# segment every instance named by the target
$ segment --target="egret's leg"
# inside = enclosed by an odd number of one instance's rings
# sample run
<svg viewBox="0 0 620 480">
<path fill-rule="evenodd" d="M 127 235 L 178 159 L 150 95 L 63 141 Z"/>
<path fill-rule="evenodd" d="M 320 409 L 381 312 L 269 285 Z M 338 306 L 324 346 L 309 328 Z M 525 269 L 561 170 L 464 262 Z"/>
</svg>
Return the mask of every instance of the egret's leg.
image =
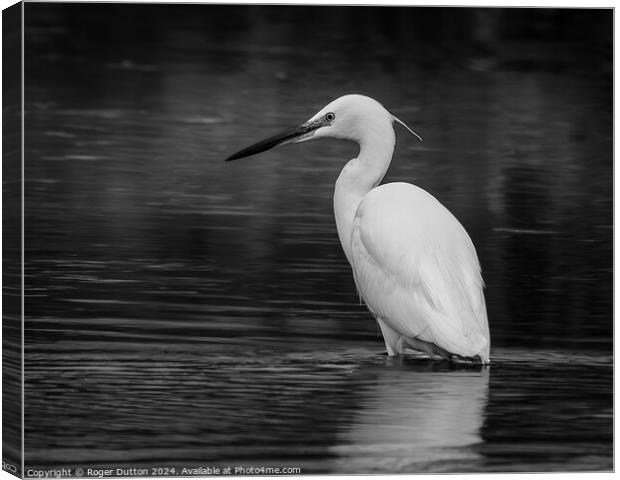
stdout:
<svg viewBox="0 0 620 480">
<path fill-rule="evenodd" d="M 432 343 L 410 337 L 405 337 L 400 334 L 387 325 L 383 320 L 377 317 L 377 321 L 381 330 L 386 346 L 387 352 L 389 356 L 401 355 L 405 353 L 406 349 L 410 348 L 417 351 L 425 353 L 432 358 L 438 357 L 449 360 L 452 355 L 444 349 Z"/>
<path fill-rule="evenodd" d="M 453 363 L 457 364 L 478 365 L 482 365 L 483 363 L 479 355 L 477 355 L 473 357 L 465 357 L 460 355 L 452 354 L 450 357 L 450 361 Z"/>
<path fill-rule="evenodd" d="M 406 338 L 401 336 L 398 340 L 396 347 L 397 352 L 398 356 L 404 354 L 406 349 L 407 349 L 408 345 Z"/>
<path fill-rule="evenodd" d="M 427 354 L 431 357 L 440 357 L 444 359 L 450 359 L 451 355 L 448 351 L 432 343 L 428 342 L 415 338 L 402 337 L 403 342 L 410 347 L 416 350 L 421 351 Z"/>
<path fill-rule="evenodd" d="M 376 317 L 378 323 L 383 336 L 387 351 L 388 355 L 391 356 L 397 355 L 401 353 L 398 347 L 399 340 L 402 336 L 390 327 L 380 318 Z"/>
</svg>

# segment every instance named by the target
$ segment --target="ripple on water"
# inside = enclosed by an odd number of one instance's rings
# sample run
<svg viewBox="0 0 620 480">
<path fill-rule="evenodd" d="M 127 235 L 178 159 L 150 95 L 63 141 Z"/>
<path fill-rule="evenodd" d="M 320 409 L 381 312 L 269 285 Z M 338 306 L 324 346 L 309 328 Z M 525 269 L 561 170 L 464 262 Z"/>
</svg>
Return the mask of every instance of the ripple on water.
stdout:
<svg viewBox="0 0 620 480">
<path fill-rule="evenodd" d="M 522 438 L 526 435 L 542 449 L 570 456 L 577 470 L 576 451 L 583 438 L 611 438 L 611 397 L 604 392 L 611 382 L 611 357 L 581 353 L 497 349 L 492 367 L 455 368 L 446 363 L 409 358 L 395 359 L 386 357 L 380 345 L 278 343 L 270 345 L 261 341 L 184 343 L 181 339 L 168 345 L 85 340 L 28 347 L 27 354 L 27 417 L 41 419 L 27 428 L 30 463 L 47 464 L 60 457 L 76 462 L 96 461 L 146 463 L 156 458 L 159 463 L 248 461 L 266 464 L 293 459 L 307 466 L 308 471 L 367 473 L 385 471 L 492 471 L 497 460 L 523 452 Z M 536 470 L 547 469 L 555 458 L 535 458 L 532 453 L 520 467 Z M 607 443 L 590 441 L 583 457 L 606 456 Z M 550 413 L 544 424 L 534 425 L 520 414 L 530 411 Z M 483 447 L 486 439 L 500 435 L 495 447 Z M 48 433 L 61 427 L 50 447 Z M 561 436 L 568 439 L 568 447 L 556 444 Z M 325 459 L 319 464 L 313 461 L 317 456 Z"/>
</svg>

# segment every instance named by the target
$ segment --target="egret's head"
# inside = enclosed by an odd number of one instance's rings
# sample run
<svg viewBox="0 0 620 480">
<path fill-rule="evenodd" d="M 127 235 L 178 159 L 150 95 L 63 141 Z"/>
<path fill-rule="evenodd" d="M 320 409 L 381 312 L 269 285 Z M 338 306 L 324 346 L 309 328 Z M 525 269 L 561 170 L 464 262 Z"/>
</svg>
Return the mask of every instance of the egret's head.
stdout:
<svg viewBox="0 0 620 480">
<path fill-rule="evenodd" d="M 369 134 L 371 130 L 391 128 L 392 122 L 392 116 L 380 103 L 369 97 L 354 94 L 342 96 L 330 103 L 305 123 L 320 125 L 312 134 L 297 140 L 302 141 L 314 138 L 329 137 L 351 140 L 359 142 Z"/>
<path fill-rule="evenodd" d="M 308 120 L 299 126 L 255 144 L 236 153 L 229 157 L 227 161 L 238 159 L 259 153 L 283 144 L 301 142 L 318 138 L 327 137 L 351 140 L 360 143 L 374 132 L 386 130 L 392 131 L 392 121 L 398 121 L 413 134 L 421 140 L 419 136 L 386 110 L 380 103 L 369 97 L 356 94 L 343 96 L 333 101 Z"/>
</svg>

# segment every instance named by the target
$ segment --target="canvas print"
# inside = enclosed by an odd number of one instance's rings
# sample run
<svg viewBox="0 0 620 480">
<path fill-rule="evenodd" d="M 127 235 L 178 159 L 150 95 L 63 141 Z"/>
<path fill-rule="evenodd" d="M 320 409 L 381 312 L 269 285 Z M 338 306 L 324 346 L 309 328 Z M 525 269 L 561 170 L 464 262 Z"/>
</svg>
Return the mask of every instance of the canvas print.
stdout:
<svg viewBox="0 0 620 480">
<path fill-rule="evenodd" d="M 25 2 L 3 11 L 3 470 L 23 478 L 92 478 L 155 476 L 472 473 L 481 472 L 611 472 L 613 466 L 613 9 L 595 9 Z"/>
</svg>

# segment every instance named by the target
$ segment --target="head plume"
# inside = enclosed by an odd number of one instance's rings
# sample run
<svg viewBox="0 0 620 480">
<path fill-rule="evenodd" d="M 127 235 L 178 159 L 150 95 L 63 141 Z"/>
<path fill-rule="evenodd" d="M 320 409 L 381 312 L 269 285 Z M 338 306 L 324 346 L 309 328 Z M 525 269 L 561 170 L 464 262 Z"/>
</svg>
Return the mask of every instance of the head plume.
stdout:
<svg viewBox="0 0 620 480">
<path fill-rule="evenodd" d="M 423 142 L 422 138 L 410 128 L 402 121 L 396 117 L 397 116 L 392 115 L 392 119 L 397 122 L 403 126 L 412 134 L 416 137 L 422 142 Z"/>
</svg>

